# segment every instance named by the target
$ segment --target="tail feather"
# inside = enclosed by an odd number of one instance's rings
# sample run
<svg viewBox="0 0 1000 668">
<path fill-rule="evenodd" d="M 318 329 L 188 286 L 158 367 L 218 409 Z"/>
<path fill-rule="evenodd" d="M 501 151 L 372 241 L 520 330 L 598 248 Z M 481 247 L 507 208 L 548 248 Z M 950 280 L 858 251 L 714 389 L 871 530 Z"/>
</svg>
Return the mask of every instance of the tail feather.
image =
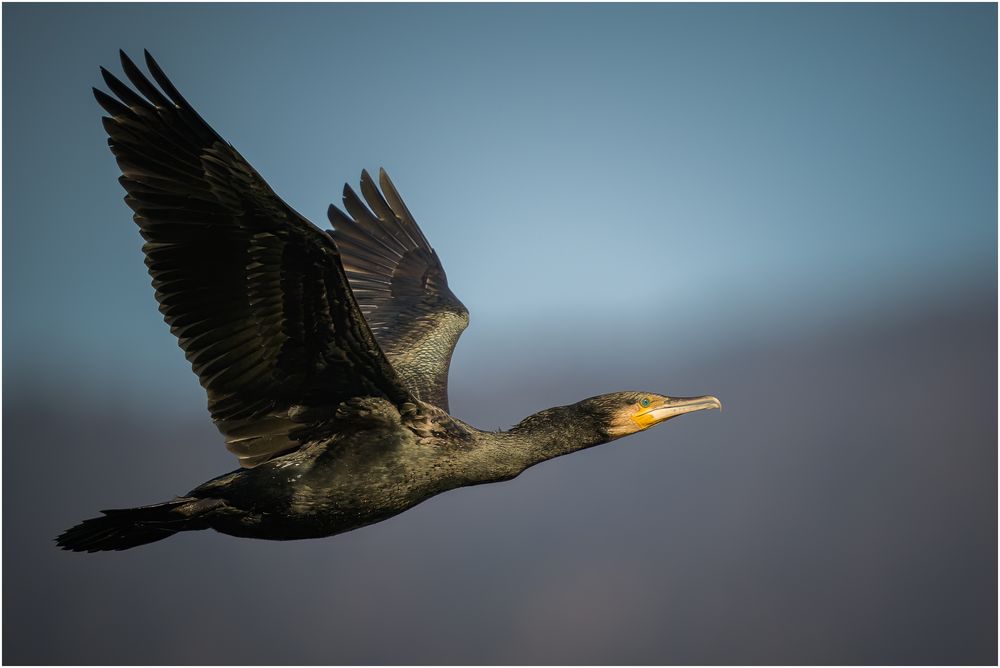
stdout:
<svg viewBox="0 0 1000 668">
<path fill-rule="evenodd" d="M 190 504 L 194 499 L 184 498 L 155 505 L 126 509 L 102 510 L 103 516 L 88 519 L 63 532 L 55 540 L 61 549 L 80 552 L 92 552 L 112 550 L 123 550 L 161 540 L 181 531 L 203 527 L 192 523 L 189 514 L 177 511 L 183 506 Z"/>
</svg>

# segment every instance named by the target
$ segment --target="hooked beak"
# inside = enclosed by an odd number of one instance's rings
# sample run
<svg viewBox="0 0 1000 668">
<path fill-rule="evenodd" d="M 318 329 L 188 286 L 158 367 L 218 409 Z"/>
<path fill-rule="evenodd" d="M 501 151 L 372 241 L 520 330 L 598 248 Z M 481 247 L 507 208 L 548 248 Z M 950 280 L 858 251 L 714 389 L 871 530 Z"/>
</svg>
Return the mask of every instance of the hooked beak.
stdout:
<svg viewBox="0 0 1000 668">
<path fill-rule="evenodd" d="M 642 429 L 646 429 L 654 425 L 683 414 L 708 409 L 722 409 L 721 403 L 715 396 L 699 396 L 697 397 L 665 397 L 662 402 L 653 405 L 648 409 L 634 415 L 631 419 Z"/>
</svg>

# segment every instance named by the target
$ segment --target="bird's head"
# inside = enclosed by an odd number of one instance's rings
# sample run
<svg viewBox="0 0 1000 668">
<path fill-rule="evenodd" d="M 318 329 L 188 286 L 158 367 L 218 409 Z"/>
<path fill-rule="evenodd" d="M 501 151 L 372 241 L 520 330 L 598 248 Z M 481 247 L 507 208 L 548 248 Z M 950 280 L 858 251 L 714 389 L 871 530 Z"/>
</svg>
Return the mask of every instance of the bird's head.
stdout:
<svg viewBox="0 0 1000 668">
<path fill-rule="evenodd" d="M 522 440 L 518 447 L 508 447 L 506 439 L 500 441 L 501 448 L 484 472 L 484 479 L 489 481 L 510 479 L 528 467 L 553 458 L 598 445 L 641 431 L 682 414 L 713 408 L 721 409 L 721 402 L 714 396 L 682 397 L 670 397 L 647 392 L 619 392 L 592 397 L 574 404 L 547 409 L 529 416 L 513 427 L 508 433 Z"/>
<path fill-rule="evenodd" d="M 579 402 L 579 407 L 596 418 L 610 439 L 615 439 L 645 430 L 657 424 L 686 413 L 708 409 L 721 409 L 721 402 L 714 396 L 680 397 L 670 397 L 647 392 L 626 391 L 596 396 Z"/>
</svg>

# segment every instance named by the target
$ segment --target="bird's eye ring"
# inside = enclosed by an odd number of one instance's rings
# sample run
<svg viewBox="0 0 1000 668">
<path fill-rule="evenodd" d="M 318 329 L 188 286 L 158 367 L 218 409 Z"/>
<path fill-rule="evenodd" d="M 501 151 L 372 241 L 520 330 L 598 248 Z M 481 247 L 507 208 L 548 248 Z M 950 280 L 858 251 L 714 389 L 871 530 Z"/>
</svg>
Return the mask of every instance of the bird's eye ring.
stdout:
<svg viewBox="0 0 1000 668">
<path fill-rule="evenodd" d="M 648 407 L 650 404 L 650 400 L 647 398 L 642 398 L 639 403 L 643 408 Z"/>
</svg>

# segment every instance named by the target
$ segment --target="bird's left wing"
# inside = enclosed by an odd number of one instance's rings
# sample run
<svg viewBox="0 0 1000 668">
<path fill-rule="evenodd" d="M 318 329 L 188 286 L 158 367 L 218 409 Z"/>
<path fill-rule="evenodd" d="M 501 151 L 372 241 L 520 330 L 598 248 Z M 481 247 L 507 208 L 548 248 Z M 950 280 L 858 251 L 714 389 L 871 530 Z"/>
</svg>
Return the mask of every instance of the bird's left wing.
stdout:
<svg viewBox="0 0 1000 668">
<path fill-rule="evenodd" d="M 328 215 L 355 296 L 374 334 L 408 390 L 418 398 L 448 411 L 448 375 L 453 351 L 469 320 L 468 310 L 450 290 L 443 266 L 385 171 L 380 169 L 378 188 L 367 171 L 363 171 L 361 181 L 362 200 L 349 185 L 344 187 L 343 201 L 348 214 L 330 204 Z"/>
<path fill-rule="evenodd" d="M 115 97 L 95 89 L 95 97 L 110 116 L 103 119 L 110 146 L 124 175 L 120 179 L 145 241 L 143 249 L 161 311 L 208 394 L 210 414 L 243 466 L 253 466 L 298 447 L 304 427 L 315 414 L 355 396 L 382 396 L 400 405 L 412 400 L 374 338 L 352 294 L 335 244 L 327 233 L 314 226 L 283 202 L 239 153 L 225 141 L 193 110 L 146 52 L 146 63 L 158 89 L 123 52 L 122 66 L 135 91 L 102 68 L 106 84 Z"/>
</svg>

